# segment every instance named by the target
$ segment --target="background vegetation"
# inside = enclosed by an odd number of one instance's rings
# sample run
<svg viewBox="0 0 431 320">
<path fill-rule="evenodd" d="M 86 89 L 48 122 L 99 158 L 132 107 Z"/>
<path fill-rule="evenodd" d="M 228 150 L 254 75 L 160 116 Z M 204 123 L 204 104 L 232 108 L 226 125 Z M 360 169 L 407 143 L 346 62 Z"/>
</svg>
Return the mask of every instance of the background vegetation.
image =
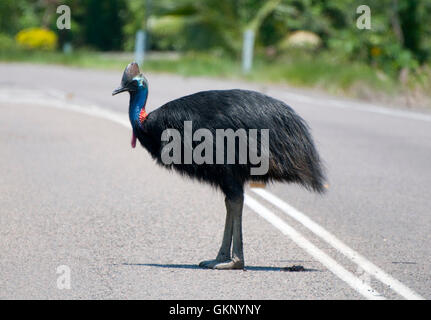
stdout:
<svg viewBox="0 0 431 320">
<path fill-rule="evenodd" d="M 429 105 L 431 44 L 431 1 L 427 0 L 346 0 L 340 1 L 306 0 L 117 0 L 0 0 L 0 61 L 26 61 L 69 64 L 89 67 L 122 68 L 129 56 L 119 55 L 118 52 L 133 52 L 136 31 L 146 29 L 150 35 L 148 45 L 153 52 L 176 52 L 172 55 L 155 54 L 146 62 L 144 68 L 148 70 L 180 73 L 186 75 L 200 75 L 242 77 L 255 81 L 278 82 L 299 86 L 314 87 L 366 99 L 391 101 L 412 106 Z M 240 65 L 243 31 L 252 28 L 256 33 L 254 68 L 249 75 L 242 75 Z M 57 30 L 56 25 L 56 7 L 61 4 L 70 6 L 72 14 L 72 30 Z M 365 4 L 371 8 L 372 30 L 360 30 L 356 27 L 357 7 Z M 56 40 L 50 39 L 40 29 L 50 30 L 56 34 Z M 62 48 L 68 48 L 64 54 Z"/>
</svg>

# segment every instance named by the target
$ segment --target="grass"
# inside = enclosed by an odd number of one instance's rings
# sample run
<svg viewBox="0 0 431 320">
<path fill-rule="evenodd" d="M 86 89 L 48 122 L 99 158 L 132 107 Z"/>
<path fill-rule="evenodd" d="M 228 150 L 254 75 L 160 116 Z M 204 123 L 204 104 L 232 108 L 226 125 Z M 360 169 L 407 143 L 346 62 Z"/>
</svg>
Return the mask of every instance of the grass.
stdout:
<svg viewBox="0 0 431 320">
<path fill-rule="evenodd" d="M 104 56 L 98 53 L 83 51 L 78 51 L 71 54 L 65 54 L 57 52 L 41 51 L 31 51 L 17 50 L 12 52 L 0 52 L 0 61 L 5 62 L 22 62 L 44 64 L 56 64 L 81 67 L 86 68 L 109 69 L 124 69 L 124 60 Z"/>
<path fill-rule="evenodd" d="M 391 78 L 377 72 L 372 68 L 364 64 L 356 63 L 343 63 L 339 61 L 322 57 L 318 58 L 307 56 L 275 59 L 271 61 L 260 58 L 255 59 L 254 67 L 251 73 L 246 75 L 242 74 L 239 62 L 228 58 L 214 57 L 203 54 L 188 54 L 175 61 L 157 60 L 148 60 L 143 68 L 150 71 L 169 72 L 187 76 L 206 76 L 243 79 L 255 82 L 274 83 L 306 88 L 319 88 L 334 94 L 346 95 L 358 98 L 371 99 L 374 92 L 392 95 L 397 89 L 397 83 Z"/>
<path fill-rule="evenodd" d="M 250 76 L 252 80 L 261 80 L 267 82 L 285 83 L 300 87 L 305 87 L 320 88 L 335 94 L 344 94 L 353 95 L 353 91 L 360 87 L 365 87 L 371 90 L 376 90 L 390 94 L 395 90 L 396 84 L 390 77 L 382 77 L 373 69 L 365 64 L 340 62 L 324 58 L 316 59 L 309 57 L 302 57 L 300 58 L 283 60 L 275 64 L 261 63 L 257 63 L 256 68 Z"/>
<path fill-rule="evenodd" d="M 236 62 L 231 59 L 213 57 L 205 54 L 187 54 L 175 60 L 152 59 L 147 61 L 144 66 L 146 70 L 158 72 L 169 72 L 179 74 L 185 76 L 199 76 L 222 77 L 237 77 L 240 73 L 240 68 L 237 62 Z"/>
<path fill-rule="evenodd" d="M 180 56 L 175 59 L 156 56 L 146 61 L 143 67 L 145 71 L 174 73 L 186 76 L 205 76 L 241 79 L 257 82 L 287 84 L 293 86 L 311 88 L 318 88 L 334 94 L 345 95 L 357 98 L 372 100 L 378 96 L 392 96 L 400 89 L 397 80 L 380 72 L 365 64 L 359 63 L 344 62 L 328 53 L 323 53 L 316 56 L 298 52 L 288 56 L 270 60 L 266 58 L 255 58 L 253 70 L 250 74 L 243 75 L 240 66 L 240 62 L 228 57 L 218 56 L 201 53 L 190 53 Z M 87 68 L 122 70 L 129 61 L 130 57 L 86 51 L 77 51 L 72 54 L 65 54 L 58 52 L 31 52 L 18 50 L 14 52 L 0 52 L 0 61 L 13 62 L 24 62 L 48 64 L 57 64 Z"/>
</svg>

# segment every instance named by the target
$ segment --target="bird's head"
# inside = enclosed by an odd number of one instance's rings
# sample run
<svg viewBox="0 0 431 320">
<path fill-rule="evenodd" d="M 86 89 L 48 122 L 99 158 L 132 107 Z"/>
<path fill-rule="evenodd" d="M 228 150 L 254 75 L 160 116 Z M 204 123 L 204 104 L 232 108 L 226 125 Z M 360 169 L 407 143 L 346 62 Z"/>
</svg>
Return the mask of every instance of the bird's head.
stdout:
<svg viewBox="0 0 431 320">
<path fill-rule="evenodd" d="M 141 88 L 145 89 L 148 88 L 148 81 L 141 72 L 140 74 L 139 65 L 135 62 L 131 62 L 125 69 L 123 73 L 120 87 L 119 87 L 112 92 L 112 95 L 115 95 L 119 93 L 127 91 L 132 94 L 137 91 Z"/>
</svg>

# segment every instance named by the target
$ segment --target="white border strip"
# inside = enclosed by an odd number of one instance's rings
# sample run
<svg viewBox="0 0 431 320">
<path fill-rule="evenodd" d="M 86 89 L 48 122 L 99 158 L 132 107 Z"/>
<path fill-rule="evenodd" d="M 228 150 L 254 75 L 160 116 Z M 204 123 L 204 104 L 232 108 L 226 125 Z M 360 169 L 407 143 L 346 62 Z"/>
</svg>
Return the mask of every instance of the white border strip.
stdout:
<svg viewBox="0 0 431 320">
<path fill-rule="evenodd" d="M 310 242 L 302 235 L 273 213 L 253 198 L 246 194 L 245 197 L 245 204 L 254 211 L 269 222 L 283 233 L 314 258 L 325 266 L 329 270 L 355 290 L 368 299 L 375 300 L 385 300 L 386 298 L 373 289 L 363 281 L 347 270 L 325 253 Z"/>
<path fill-rule="evenodd" d="M 299 94 L 293 93 L 283 93 L 284 100 L 294 100 L 300 103 L 311 104 L 315 106 L 320 106 L 334 108 L 347 109 L 383 115 L 420 121 L 431 122 L 431 115 L 426 113 L 422 113 L 393 108 L 370 104 L 364 103 L 360 103 L 352 101 L 345 101 L 328 98 L 329 99 L 320 99 Z M 275 95 L 276 95 L 278 91 L 275 91 Z"/>
<path fill-rule="evenodd" d="M 309 218 L 309 217 L 291 206 L 271 193 L 263 189 L 251 189 L 252 191 L 271 203 L 292 218 L 300 223 L 340 252 L 353 262 L 362 268 L 366 272 L 373 276 L 380 281 L 388 286 L 404 298 L 414 300 L 424 300 L 424 298 L 388 274 L 342 242 L 329 232 Z"/>
<path fill-rule="evenodd" d="M 65 101 L 64 99 L 47 97 L 39 94 L 35 96 L 27 95 L 25 94 L 31 92 L 29 91 L 21 95 L 10 93 L 0 90 L 0 103 L 27 104 L 42 106 L 46 106 L 64 110 L 68 110 L 108 120 L 121 125 L 127 128 L 131 129 L 131 126 L 127 116 L 121 113 L 101 108 L 95 105 L 89 105 L 85 106 L 72 103 Z"/>
</svg>

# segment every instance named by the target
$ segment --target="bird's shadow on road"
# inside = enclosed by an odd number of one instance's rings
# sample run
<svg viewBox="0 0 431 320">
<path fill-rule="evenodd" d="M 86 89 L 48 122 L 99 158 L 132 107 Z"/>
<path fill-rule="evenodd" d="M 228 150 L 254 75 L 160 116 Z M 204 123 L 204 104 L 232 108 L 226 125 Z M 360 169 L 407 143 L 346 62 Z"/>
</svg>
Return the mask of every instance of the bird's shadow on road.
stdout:
<svg viewBox="0 0 431 320">
<path fill-rule="evenodd" d="M 256 271 L 289 272 L 321 272 L 322 270 L 317 269 L 305 268 L 302 266 L 298 266 L 294 265 L 296 266 L 284 267 L 260 266 L 245 266 L 244 271 Z M 191 264 L 166 264 L 144 263 L 122 263 L 122 265 L 127 266 L 138 266 L 155 267 L 159 268 L 178 269 L 194 269 L 205 270 L 197 265 Z"/>
</svg>

